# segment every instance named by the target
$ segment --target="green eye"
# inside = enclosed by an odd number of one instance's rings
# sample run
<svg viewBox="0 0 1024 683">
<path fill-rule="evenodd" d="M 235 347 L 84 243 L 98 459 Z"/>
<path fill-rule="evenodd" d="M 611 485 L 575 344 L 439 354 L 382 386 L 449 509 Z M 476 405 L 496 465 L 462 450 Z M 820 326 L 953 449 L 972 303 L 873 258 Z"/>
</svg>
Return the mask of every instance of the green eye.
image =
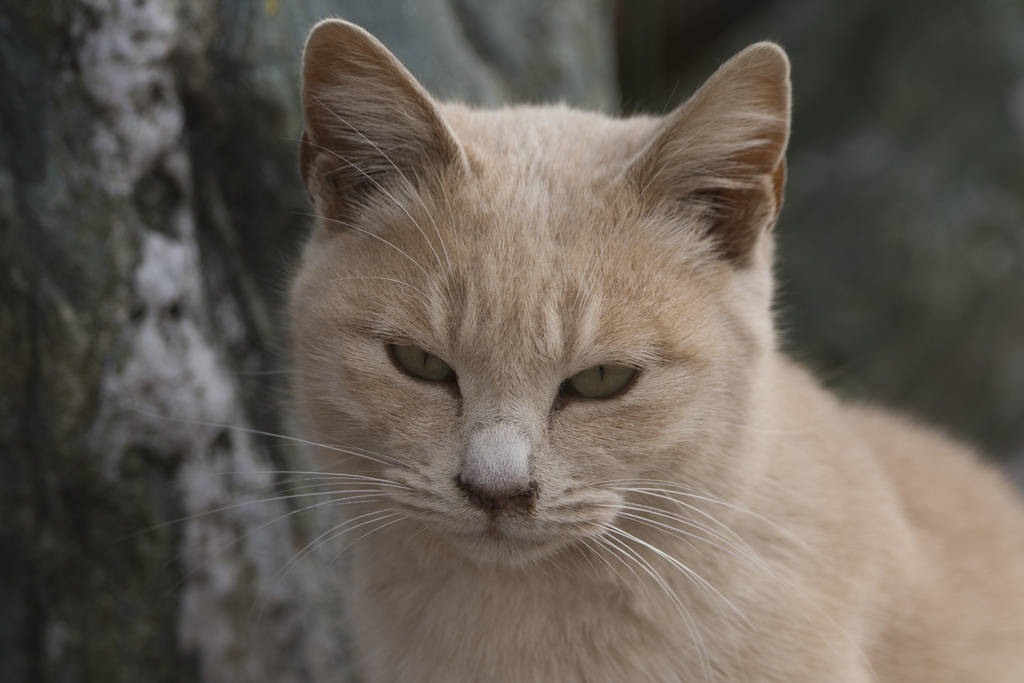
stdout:
<svg viewBox="0 0 1024 683">
<path fill-rule="evenodd" d="M 630 367 L 607 365 L 598 365 L 578 373 L 569 378 L 563 385 L 563 393 L 574 394 L 584 398 L 602 398 L 610 396 L 624 388 L 634 376 L 636 370 Z"/>
<path fill-rule="evenodd" d="M 397 362 L 407 371 L 414 376 L 427 381 L 446 382 L 454 381 L 457 377 L 449 365 L 437 357 L 423 350 L 416 347 L 393 344 L 391 349 Z"/>
</svg>

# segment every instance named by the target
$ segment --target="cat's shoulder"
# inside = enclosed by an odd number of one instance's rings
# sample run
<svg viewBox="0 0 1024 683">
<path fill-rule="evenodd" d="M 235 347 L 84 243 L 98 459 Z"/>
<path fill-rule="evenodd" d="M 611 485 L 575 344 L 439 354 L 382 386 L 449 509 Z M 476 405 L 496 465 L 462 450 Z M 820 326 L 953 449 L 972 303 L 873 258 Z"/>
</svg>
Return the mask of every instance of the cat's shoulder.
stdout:
<svg viewBox="0 0 1024 683">
<path fill-rule="evenodd" d="M 1009 525 L 1017 528 L 1020 539 L 1024 541 L 1024 508 L 1006 476 L 971 446 L 936 428 L 899 413 L 867 405 L 851 404 L 844 407 L 849 420 L 870 446 L 877 459 L 899 490 L 907 511 L 919 525 L 934 529 L 969 528 L 985 529 L 992 517 L 1003 517 Z"/>
</svg>

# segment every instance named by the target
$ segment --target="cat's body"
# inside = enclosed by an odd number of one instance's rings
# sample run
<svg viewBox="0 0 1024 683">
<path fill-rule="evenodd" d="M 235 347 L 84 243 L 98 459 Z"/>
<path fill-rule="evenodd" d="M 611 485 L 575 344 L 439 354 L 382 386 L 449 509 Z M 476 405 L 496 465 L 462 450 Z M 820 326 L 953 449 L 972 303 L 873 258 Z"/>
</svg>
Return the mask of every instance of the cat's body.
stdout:
<svg viewBox="0 0 1024 683">
<path fill-rule="evenodd" d="M 348 616 L 362 674 L 369 683 L 388 681 L 1024 681 L 1024 509 L 1007 486 L 964 448 L 891 416 L 837 402 L 776 351 L 771 315 L 771 227 L 780 207 L 789 116 L 788 64 L 779 48 L 760 43 L 726 64 L 692 100 L 667 118 L 617 121 L 560 107 L 483 111 L 435 103 L 381 45 L 353 25 L 326 21 L 310 37 L 305 61 L 303 173 L 319 216 L 292 293 L 298 408 L 313 438 L 349 453 L 322 448 L 323 462 L 354 495 L 347 502 L 351 545 Z"/>
</svg>

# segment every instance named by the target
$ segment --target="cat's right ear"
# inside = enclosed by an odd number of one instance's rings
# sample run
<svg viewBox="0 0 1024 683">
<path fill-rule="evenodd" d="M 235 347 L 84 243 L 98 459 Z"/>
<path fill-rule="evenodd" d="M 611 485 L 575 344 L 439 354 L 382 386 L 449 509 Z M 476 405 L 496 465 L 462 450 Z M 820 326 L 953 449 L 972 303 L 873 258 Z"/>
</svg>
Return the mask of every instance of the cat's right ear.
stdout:
<svg viewBox="0 0 1024 683">
<path fill-rule="evenodd" d="M 403 182 L 418 187 L 469 167 L 464 151 L 432 98 L 392 53 L 364 29 L 343 20 L 322 20 L 308 36 L 303 58 L 302 102 L 305 124 L 300 150 L 300 170 L 308 192 L 319 214 L 334 217 Z"/>
<path fill-rule="evenodd" d="M 688 101 L 668 116 L 652 140 L 628 169 L 628 178 L 639 198 L 653 210 L 690 219 L 699 215 L 698 225 L 723 260 L 741 268 L 754 264 L 765 240 L 781 209 L 786 172 L 784 156 L 789 136 L 791 101 L 788 58 L 780 46 L 765 42 L 750 46 L 726 62 Z"/>
</svg>

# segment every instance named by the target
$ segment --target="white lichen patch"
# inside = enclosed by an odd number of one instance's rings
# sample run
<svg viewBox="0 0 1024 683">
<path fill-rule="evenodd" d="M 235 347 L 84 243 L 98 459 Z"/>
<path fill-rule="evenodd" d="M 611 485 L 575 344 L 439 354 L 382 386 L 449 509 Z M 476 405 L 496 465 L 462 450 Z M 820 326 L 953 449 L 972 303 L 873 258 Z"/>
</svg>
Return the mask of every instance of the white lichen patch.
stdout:
<svg viewBox="0 0 1024 683">
<path fill-rule="evenodd" d="M 82 83 L 92 99 L 104 111 L 92 142 L 108 192 L 116 196 L 128 196 L 137 181 L 179 142 L 184 123 L 183 107 L 177 97 L 174 75 L 168 60 L 175 47 L 179 30 L 177 18 L 179 9 L 177 0 L 79 0 L 86 14 L 77 24 L 79 43 L 77 58 Z"/>
<path fill-rule="evenodd" d="M 182 646 L 199 655 L 204 679 L 213 682 L 265 681 L 269 671 L 275 681 L 299 681 L 294 654 L 306 646 L 306 609 L 315 602 L 308 596 L 310 567 L 304 561 L 292 562 L 299 545 L 289 506 L 276 499 L 271 464 L 250 435 L 235 385 L 219 353 L 205 331 L 198 253 L 194 242 L 151 233 L 146 237 L 134 284 L 136 300 L 124 358 L 104 379 L 101 417 L 94 431 L 94 446 L 106 453 L 106 475 L 116 480 L 121 460 L 131 449 L 141 449 L 154 458 L 177 465 L 177 479 L 184 515 L 181 555 L 186 573 L 179 626 Z"/>
<path fill-rule="evenodd" d="M 184 118 L 170 57 L 181 43 L 190 54 L 203 52 L 195 37 L 214 35 L 209 25 L 198 31 L 182 25 L 183 18 L 200 16 L 195 0 L 81 0 L 75 30 L 82 84 L 101 114 L 91 142 L 100 168 L 99 187 L 115 197 L 132 197 L 140 178 L 157 168 L 180 189 L 180 200 L 165 209 L 166 232 L 144 231 L 132 285 L 133 303 L 118 355 L 105 371 L 97 420 L 91 433 L 92 446 L 104 456 L 104 475 L 113 483 L 123 476 L 121 466 L 127 453 L 141 453 L 173 472 L 183 514 L 180 555 L 184 572 L 178 629 L 183 650 L 197 656 L 203 680 L 213 683 L 325 681 L 331 674 L 322 667 L 332 660 L 326 627 L 331 617 L 315 611 L 324 604 L 307 561 L 291 562 L 304 544 L 290 506 L 280 498 L 271 462 L 250 429 L 237 386 L 222 351 L 227 340 L 213 338 L 211 315 L 234 312 L 229 329 L 235 342 L 245 338 L 245 325 L 232 292 L 205 289 L 191 200 L 192 171 L 182 137 Z M 59 633 L 51 649 L 60 650 Z"/>
</svg>

